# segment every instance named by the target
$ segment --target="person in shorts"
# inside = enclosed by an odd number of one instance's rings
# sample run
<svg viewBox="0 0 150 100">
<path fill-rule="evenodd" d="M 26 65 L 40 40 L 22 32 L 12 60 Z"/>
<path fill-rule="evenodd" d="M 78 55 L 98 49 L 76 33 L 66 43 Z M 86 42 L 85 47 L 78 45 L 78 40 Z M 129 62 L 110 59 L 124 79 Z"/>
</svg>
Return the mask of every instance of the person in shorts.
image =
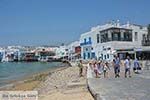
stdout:
<svg viewBox="0 0 150 100">
<path fill-rule="evenodd" d="M 79 76 L 82 77 L 83 75 L 83 64 L 81 59 L 78 64 L 79 70 Z"/>
<path fill-rule="evenodd" d="M 114 68 L 115 78 L 120 77 L 120 58 L 116 55 L 115 54 L 113 61 Z"/>
<path fill-rule="evenodd" d="M 108 70 L 110 70 L 108 63 L 109 62 L 107 62 L 103 64 L 103 68 L 104 78 L 108 77 Z"/>
<path fill-rule="evenodd" d="M 127 76 L 127 72 L 130 78 L 131 76 L 131 71 L 130 73 L 131 65 L 131 64 L 129 56 L 128 55 L 124 62 L 125 70 L 125 79 Z"/>
</svg>

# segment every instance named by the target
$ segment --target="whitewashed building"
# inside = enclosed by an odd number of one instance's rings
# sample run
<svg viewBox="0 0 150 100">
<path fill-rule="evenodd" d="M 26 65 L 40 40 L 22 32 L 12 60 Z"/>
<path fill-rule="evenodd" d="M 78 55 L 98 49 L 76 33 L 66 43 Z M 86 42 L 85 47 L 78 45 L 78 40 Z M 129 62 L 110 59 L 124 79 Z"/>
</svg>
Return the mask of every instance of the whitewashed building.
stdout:
<svg viewBox="0 0 150 100">
<path fill-rule="evenodd" d="M 146 54 L 150 54 L 150 44 L 145 46 L 142 41 L 143 41 L 145 35 L 148 34 L 147 27 L 146 27 L 139 25 L 131 24 L 128 22 L 125 24 L 121 25 L 119 21 L 115 21 L 117 22 L 110 22 L 104 25 L 94 27 L 88 32 L 81 34 L 80 39 L 81 50 L 81 54 L 83 59 L 95 59 L 112 60 L 115 53 L 116 54 L 118 54 L 123 60 L 128 54 L 131 58 L 147 56 L 146 55 Z"/>
<path fill-rule="evenodd" d="M 56 58 L 66 58 L 68 55 L 68 51 L 67 46 L 58 46 L 60 47 L 56 48 Z"/>
<path fill-rule="evenodd" d="M 81 57 L 81 53 L 80 42 L 79 41 L 75 41 L 71 43 L 67 46 L 68 52 L 68 60 L 73 61 L 74 61 L 80 58 Z"/>
<path fill-rule="evenodd" d="M 92 28 L 90 32 L 88 32 L 81 34 L 80 39 L 81 53 L 81 57 L 84 59 L 92 59 L 96 57 L 95 54 L 95 50 L 94 49 L 96 48 L 92 48 L 95 46 L 92 44 L 96 44 L 93 42 L 95 42 L 95 38 L 94 35 L 95 37 L 94 33 L 95 34 L 93 30 L 92 31 Z"/>
</svg>

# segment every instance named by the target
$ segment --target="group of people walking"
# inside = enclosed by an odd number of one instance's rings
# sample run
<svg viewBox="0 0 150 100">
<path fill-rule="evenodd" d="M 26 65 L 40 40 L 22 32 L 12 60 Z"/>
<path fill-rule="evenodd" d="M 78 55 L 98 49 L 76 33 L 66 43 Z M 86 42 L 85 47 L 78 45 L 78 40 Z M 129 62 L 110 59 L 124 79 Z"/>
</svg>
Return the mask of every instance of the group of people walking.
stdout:
<svg viewBox="0 0 150 100">
<path fill-rule="evenodd" d="M 131 77 L 131 68 L 133 68 L 134 73 L 139 73 L 139 70 L 141 70 L 141 67 L 139 62 L 136 58 L 134 61 L 133 67 L 131 64 L 131 61 L 129 56 L 127 56 L 125 60 L 124 59 L 123 63 L 117 55 L 115 55 L 113 61 L 108 61 L 110 62 L 102 60 L 98 61 L 89 61 L 89 62 L 86 68 L 87 70 L 87 77 L 90 78 L 94 77 L 98 78 L 102 76 L 105 78 L 109 77 L 108 76 L 108 75 L 112 69 L 114 69 L 114 73 L 113 73 L 115 78 L 119 78 L 120 77 L 121 67 L 124 67 L 124 75 L 125 79 L 128 75 L 128 77 Z M 82 76 L 83 76 L 83 70 L 84 66 L 83 65 L 82 60 L 80 60 L 78 65 L 79 69 L 79 75 Z"/>
<path fill-rule="evenodd" d="M 87 77 L 92 77 L 94 73 L 95 78 L 96 77 L 97 78 L 101 76 L 103 73 L 104 77 L 107 77 L 108 76 L 108 72 L 110 69 L 108 63 L 109 62 L 99 61 L 95 62 L 97 61 L 93 62 L 94 63 L 90 62 L 89 61 L 89 65 L 87 67 L 87 71 L 90 71 L 86 73 L 88 73 Z"/>
</svg>

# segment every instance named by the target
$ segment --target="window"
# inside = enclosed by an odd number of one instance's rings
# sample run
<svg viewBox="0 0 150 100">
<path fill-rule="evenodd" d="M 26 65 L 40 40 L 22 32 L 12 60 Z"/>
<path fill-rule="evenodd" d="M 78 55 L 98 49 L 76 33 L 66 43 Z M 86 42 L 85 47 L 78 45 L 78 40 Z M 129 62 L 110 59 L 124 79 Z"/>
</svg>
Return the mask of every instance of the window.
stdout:
<svg viewBox="0 0 150 100">
<path fill-rule="evenodd" d="M 121 39 L 121 35 L 120 34 L 122 33 L 118 32 L 113 32 L 112 35 L 112 41 L 120 41 Z"/>
<path fill-rule="evenodd" d="M 106 55 L 104 55 L 105 60 L 106 59 Z"/>
<path fill-rule="evenodd" d="M 84 43 L 86 43 L 86 39 L 84 39 Z"/>
<path fill-rule="evenodd" d="M 107 50 L 111 50 L 110 46 L 108 49 L 107 47 Z"/>
<path fill-rule="evenodd" d="M 105 33 L 101 35 L 101 43 L 106 42 L 110 41 L 109 40 L 108 37 L 108 33 Z"/>
<path fill-rule="evenodd" d="M 65 49 L 65 51 L 68 51 L 68 49 Z"/>
<path fill-rule="evenodd" d="M 103 54 L 101 54 L 101 58 L 103 61 Z"/>
<path fill-rule="evenodd" d="M 91 37 L 89 37 L 89 41 L 91 44 Z"/>
<path fill-rule="evenodd" d="M 143 39 L 145 42 L 146 38 L 146 34 L 143 34 Z"/>
<path fill-rule="evenodd" d="M 142 25 L 141 27 L 140 25 L 140 29 L 143 29 Z"/>
<path fill-rule="evenodd" d="M 93 52 L 92 54 L 92 58 L 95 58 L 95 53 Z"/>
<path fill-rule="evenodd" d="M 88 60 L 90 57 L 90 53 L 88 51 Z"/>
<path fill-rule="evenodd" d="M 107 58 L 109 59 L 109 54 L 107 54 Z"/>
<path fill-rule="evenodd" d="M 86 48 L 86 51 L 88 51 L 88 48 Z"/>
<path fill-rule="evenodd" d="M 83 53 L 83 58 L 86 59 L 86 55 L 87 54 Z"/>
<path fill-rule="evenodd" d="M 122 40 L 127 41 L 132 41 L 132 33 L 128 32 L 124 32 L 124 39 Z"/>
<path fill-rule="evenodd" d="M 138 32 L 135 32 L 135 41 L 139 40 L 138 39 Z"/>
<path fill-rule="evenodd" d="M 97 43 L 100 43 L 100 34 L 97 34 Z"/>
<path fill-rule="evenodd" d="M 146 34 L 143 34 L 143 37 L 146 37 Z"/>
</svg>

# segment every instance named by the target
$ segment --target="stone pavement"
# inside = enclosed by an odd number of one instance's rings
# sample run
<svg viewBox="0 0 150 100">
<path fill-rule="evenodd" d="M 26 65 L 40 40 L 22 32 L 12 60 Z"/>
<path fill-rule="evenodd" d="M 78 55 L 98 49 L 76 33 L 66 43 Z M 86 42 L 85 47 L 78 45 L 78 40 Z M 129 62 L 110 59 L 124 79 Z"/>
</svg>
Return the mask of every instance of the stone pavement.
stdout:
<svg viewBox="0 0 150 100">
<path fill-rule="evenodd" d="M 112 71 L 110 73 L 108 78 L 91 78 L 87 79 L 88 81 L 88 85 L 89 89 L 95 98 L 97 100 L 150 100 L 150 70 L 143 70 L 141 74 L 132 74 L 132 77 L 130 78 L 124 78 L 123 72 L 122 70 L 121 77 L 119 78 L 114 78 Z"/>
</svg>

